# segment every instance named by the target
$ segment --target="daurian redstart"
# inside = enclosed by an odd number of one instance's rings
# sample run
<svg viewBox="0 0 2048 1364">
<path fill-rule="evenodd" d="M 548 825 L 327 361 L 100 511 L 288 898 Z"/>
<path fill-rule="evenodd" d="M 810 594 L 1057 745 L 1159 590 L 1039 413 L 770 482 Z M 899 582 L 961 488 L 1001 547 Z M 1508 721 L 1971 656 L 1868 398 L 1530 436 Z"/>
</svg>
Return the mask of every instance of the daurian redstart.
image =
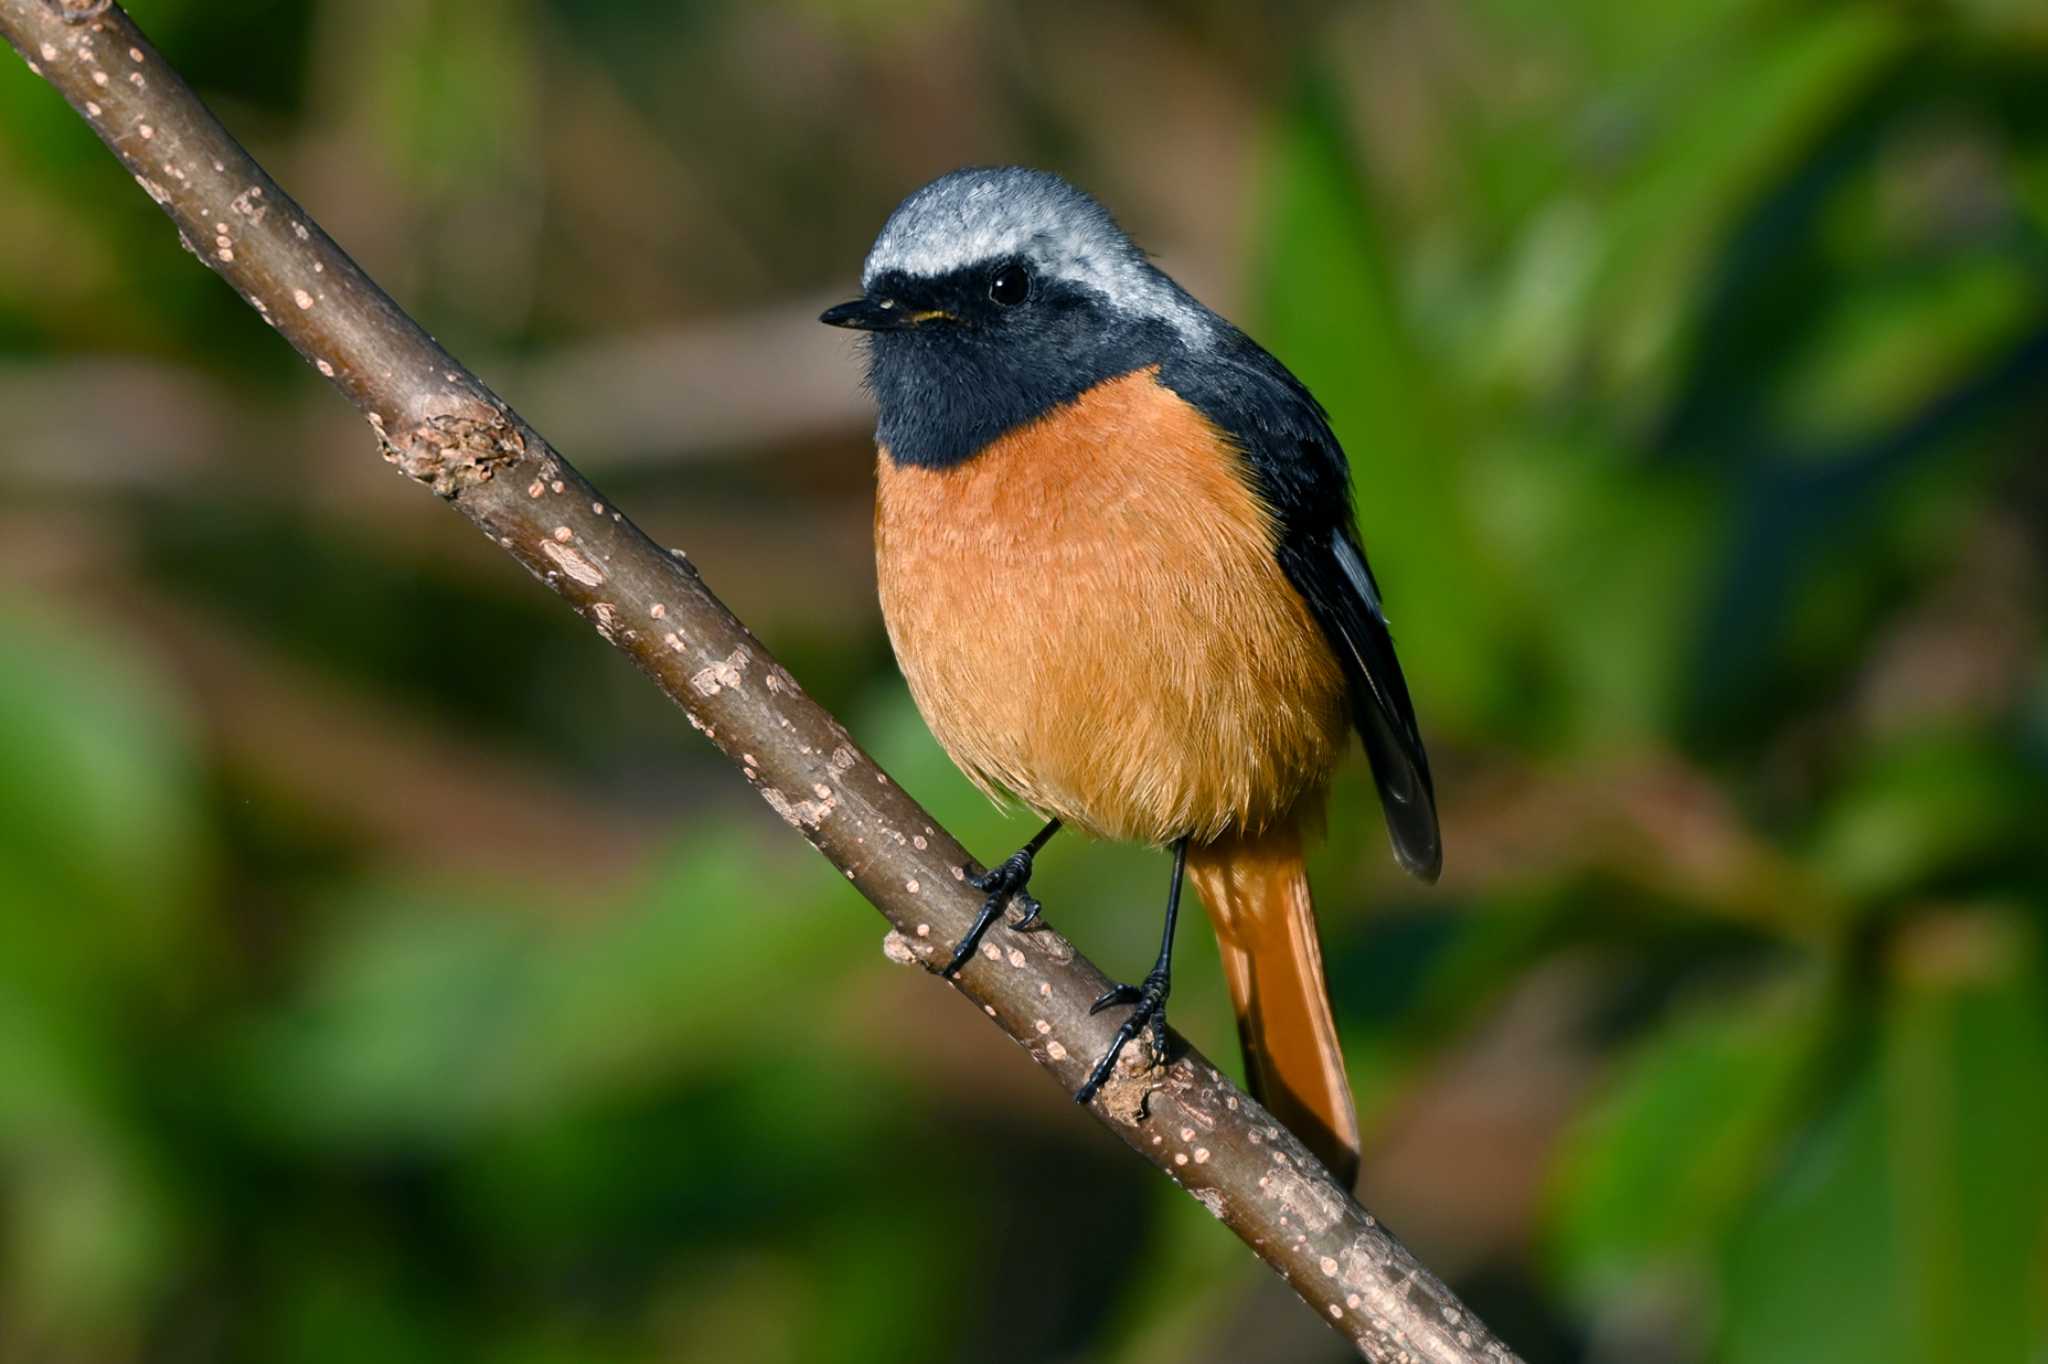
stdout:
<svg viewBox="0 0 2048 1364">
<path fill-rule="evenodd" d="M 1180 882 L 1191 872 L 1220 942 L 1254 1093 L 1344 1178 L 1356 1171 L 1358 1126 L 1327 994 L 1302 844 L 1353 726 L 1363 738 L 1398 862 L 1424 881 L 1437 877 L 1442 857 L 1432 778 L 1379 593 L 1355 528 L 1346 460 L 1317 401 L 1279 361 L 1157 269 L 1096 201 L 1050 172 L 1005 168 L 958 170 L 914 191 L 889 218 L 862 268 L 863 298 L 827 310 L 821 321 L 868 332 L 867 379 L 879 407 L 876 542 L 881 605 L 895 653 L 926 723 L 963 773 L 994 797 L 1005 791 L 1050 821 L 1021 851 L 973 881 L 988 897 L 946 971 L 957 972 L 1007 905 L 1026 929 L 1039 910 L 1026 889 L 1035 855 L 1061 826 L 1174 850 L 1161 953 L 1142 985 L 1117 987 L 1095 1004 L 1132 1010 L 1076 1098 L 1091 1100 L 1130 1039 L 1148 1028 L 1160 1057 Z"/>
</svg>

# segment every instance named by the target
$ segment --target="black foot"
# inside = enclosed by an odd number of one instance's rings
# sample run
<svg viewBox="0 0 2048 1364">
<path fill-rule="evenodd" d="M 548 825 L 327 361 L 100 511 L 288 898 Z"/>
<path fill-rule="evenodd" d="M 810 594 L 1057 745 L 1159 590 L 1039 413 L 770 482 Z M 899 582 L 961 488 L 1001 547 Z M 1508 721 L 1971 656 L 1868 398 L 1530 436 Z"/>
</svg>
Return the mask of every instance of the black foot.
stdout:
<svg viewBox="0 0 2048 1364">
<path fill-rule="evenodd" d="M 1134 1005 L 1132 1012 L 1119 1028 L 1107 1049 L 1075 1096 L 1076 1102 L 1086 1104 L 1093 1098 L 1110 1076 L 1125 1045 L 1149 1026 L 1151 1046 L 1155 1062 L 1163 1064 L 1168 1056 L 1165 1007 L 1170 990 L 1170 974 L 1165 968 L 1157 968 L 1147 976 L 1141 986 L 1119 985 L 1101 995 L 1091 1007 L 1091 1014 L 1121 1004 Z"/>
<path fill-rule="evenodd" d="M 1023 912 L 1012 924 L 1013 929 L 1022 930 L 1037 924 L 1041 913 L 1041 903 L 1025 891 L 1033 869 L 1034 850 L 1028 847 L 1018 851 L 989 871 L 966 877 L 967 884 L 988 894 L 974 923 L 956 947 L 948 964 L 942 971 L 942 977 L 951 978 L 972 958 L 983 937 L 1008 904 L 1014 902 Z"/>
<path fill-rule="evenodd" d="M 1030 850 L 1019 850 L 993 869 L 966 877 L 967 885 L 1014 903 L 1022 912 L 1021 916 L 1008 922 L 1012 931 L 1022 931 L 1036 926 L 1040 919 L 1042 906 L 1036 898 L 1025 892 L 1033 869 L 1034 855 Z"/>
</svg>

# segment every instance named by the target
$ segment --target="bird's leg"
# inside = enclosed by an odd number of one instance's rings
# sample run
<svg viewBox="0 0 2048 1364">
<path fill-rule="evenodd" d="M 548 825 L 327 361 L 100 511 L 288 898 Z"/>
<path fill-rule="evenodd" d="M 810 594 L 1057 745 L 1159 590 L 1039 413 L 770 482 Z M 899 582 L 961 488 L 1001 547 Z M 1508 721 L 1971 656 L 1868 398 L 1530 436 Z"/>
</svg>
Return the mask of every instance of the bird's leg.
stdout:
<svg viewBox="0 0 2048 1364">
<path fill-rule="evenodd" d="M 1020 849 L 998 865 L 982 873 L 965 877 L 967 884 L 986 893 L 986 898 L 974 922 L 956 947 L 941 975 L 950 979 L 971 959 L 985 933 L 1013 899 L 1024 913 L 1013 925 L 1013 929 L 1022 930 L 1036 924 L 1042 910 L 1039 901 L 1026 892 L 1035 856 L 1062 826 L 1057 817 L 1049 822 Z"/>
<path fill-rule="evenodd" d="M 1087 1104 L 1109 1078 L 1124 1046 L 1149 1025 L 1154 1059 L 1163 1063 L 1168 1055 L 1165 1009 L 1171 986 L 1171 958 L 1179 902 L 1185 869 L 1188 841 L 1185 836 L 1176 843 L 1160 953 L 1154 967 L 1141 985 L 1119 984 L 1103 994 L 1091 1005 L 1091 1014 L 1121 1003 L 1135 1006 L 1074 1098 L 1080 1103 Z"/>
</svg>

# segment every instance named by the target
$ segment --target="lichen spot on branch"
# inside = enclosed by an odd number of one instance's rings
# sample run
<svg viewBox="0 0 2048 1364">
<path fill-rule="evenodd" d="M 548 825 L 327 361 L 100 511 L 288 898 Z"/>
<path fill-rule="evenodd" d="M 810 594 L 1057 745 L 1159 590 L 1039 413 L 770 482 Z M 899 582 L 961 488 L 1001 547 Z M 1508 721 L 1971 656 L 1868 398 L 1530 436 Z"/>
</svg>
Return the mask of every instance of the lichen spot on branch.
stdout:
<svg viewBox="0 0 2048 1364">
<path fill-rule="evenodd" d="M 387 458 L 409 477 L 429 485 L 437 495 L 452 499 L 466 489 L 488 482 L 499 468 L 517 461 L 525 454 L 525 438 L 504 419 L 487 420 L 444 414 L 428 418 L 398 442 L 380 433 Z"/>
<path fill-rule="evenodd" d="M 697 671 L 690 679 L 691 686 L 701 695 L 708 698 L 715 696 L 722 690 L 741 686 L 751 657 L 745 646 L 739 646 L 725 659 L 711 664 Z"/>
</svg>

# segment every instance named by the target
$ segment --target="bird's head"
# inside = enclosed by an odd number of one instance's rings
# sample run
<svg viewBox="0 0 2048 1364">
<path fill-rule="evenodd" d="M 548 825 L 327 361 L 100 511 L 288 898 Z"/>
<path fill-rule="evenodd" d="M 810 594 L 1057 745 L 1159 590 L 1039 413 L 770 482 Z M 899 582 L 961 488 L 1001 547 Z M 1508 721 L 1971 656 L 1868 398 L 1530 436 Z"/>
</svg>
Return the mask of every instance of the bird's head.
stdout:
<svg viewBox="0 0 2048 1364">
<path fill-rule="evenodd" d="M 953 171 L 910 194 L 889 218 L 864 262 L 861 298 L 826 310 L 820 321 L 869 333 L 868 380 L 881 408 L 879 436 L 895 458 L 940 466 L 967 457 L 996 436 L 1119 374 L 1162 362 L 1173 348 L 1204 345 L 1216 319 L 1156 268 L 1096 200 L 1050 172 L 1012 167 Z"/>
</svg>

